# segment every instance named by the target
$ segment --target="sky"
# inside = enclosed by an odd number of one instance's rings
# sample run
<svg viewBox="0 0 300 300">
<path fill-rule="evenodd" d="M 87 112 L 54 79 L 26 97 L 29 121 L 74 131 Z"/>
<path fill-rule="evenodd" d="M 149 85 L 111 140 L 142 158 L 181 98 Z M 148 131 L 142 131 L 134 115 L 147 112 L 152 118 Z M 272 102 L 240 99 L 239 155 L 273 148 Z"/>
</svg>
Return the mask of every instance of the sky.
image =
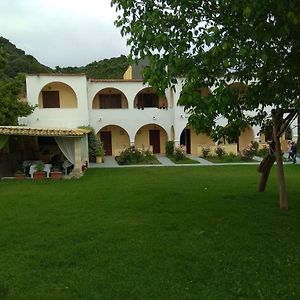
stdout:
<svg viewBox="0 0 300 300">
<path fill-rule="evenodd" d="M 56 66 L 82 66 L 101 59 L 114 57 L 129 54 L 129 49 L 126 45 L 126 39 L 121 36 L 120 29 L 115 27 L 114 22 L 117 15 L 114 8 L 110 7 L 110 0 L 0 0 L 0 35 L 7 39 L 28 54 L 32 55 L 41 63 L 53 68 Z"/>
</svg>

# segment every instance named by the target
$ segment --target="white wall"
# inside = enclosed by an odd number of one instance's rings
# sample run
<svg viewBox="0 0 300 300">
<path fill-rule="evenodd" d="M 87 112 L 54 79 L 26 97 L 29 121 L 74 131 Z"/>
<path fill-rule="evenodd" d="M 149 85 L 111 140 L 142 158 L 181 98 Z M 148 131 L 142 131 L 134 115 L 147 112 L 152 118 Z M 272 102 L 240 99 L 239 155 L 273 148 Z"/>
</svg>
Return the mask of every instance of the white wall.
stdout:
<svg viewBox="0 0 300 300">
<path fill-rule="evenodd" d="M 38 105 L 38 101 L 39 95 L 44 86 L 52 82 L 61 82 L 70 86 L 75 92 L 77 99 L 77 108 L 41 108 L 37 107 L 32 114 L 25 119 L 23 118 L 19 121 L 28 126 L 45 128 L 43 127 L 58 128 L 76 128 L 82 125 L 89 125 L 89 120 L 87 94 L 87 81 L 85 75 L 53 75 L 26 75 L 27 99 L 28 103 L 32 105 Z"/>
</svg>

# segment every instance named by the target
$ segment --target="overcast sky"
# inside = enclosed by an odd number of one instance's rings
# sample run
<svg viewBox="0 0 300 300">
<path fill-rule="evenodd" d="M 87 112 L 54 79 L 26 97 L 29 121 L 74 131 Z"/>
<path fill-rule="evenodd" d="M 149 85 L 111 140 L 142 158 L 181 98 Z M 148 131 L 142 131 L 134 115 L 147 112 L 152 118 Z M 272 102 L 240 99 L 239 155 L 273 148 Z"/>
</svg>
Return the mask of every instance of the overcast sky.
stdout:
<svg viewBox="0 0 300 300">
<path fill-rule="evenodd" d="M 8 39 L 19 48 L 23 49 L 26 53 L 34 56 L 42 63 L 50 67 L 61 66 L 80 66 L 85 65 L 91 62 L 113 57 L 123 54 L 127 55 L 129 51 L 126 45 L 126 41 L 120 34 L 120 30 L 113 25 L 116 15 L 115 9 L 110 6 L 110 0 L 0 0 L 0 35 Z"/>
</svg>

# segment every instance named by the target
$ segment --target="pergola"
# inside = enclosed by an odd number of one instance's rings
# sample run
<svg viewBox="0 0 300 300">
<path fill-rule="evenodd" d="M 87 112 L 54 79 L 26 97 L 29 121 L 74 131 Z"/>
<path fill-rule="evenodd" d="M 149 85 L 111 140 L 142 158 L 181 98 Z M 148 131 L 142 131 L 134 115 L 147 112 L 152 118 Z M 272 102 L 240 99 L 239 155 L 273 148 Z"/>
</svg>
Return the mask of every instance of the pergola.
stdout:
<svg viewBox="0 0 300 300">
<path fill-rule="evenodd" d="M 87 129 L 71 129 L 49 128 L 35 128 L 24 126 L 0 126 L 0 150 L 5 147 L 5 146 L 8 141 L 10 136 L 52 137 L 54 138 L 58 146 L 64 155 L 74 166 L 73 173 L 82 173 L 82 166 L 88 159 L 88 143 L 87 134 L 91 131 Z"/>
</svg>

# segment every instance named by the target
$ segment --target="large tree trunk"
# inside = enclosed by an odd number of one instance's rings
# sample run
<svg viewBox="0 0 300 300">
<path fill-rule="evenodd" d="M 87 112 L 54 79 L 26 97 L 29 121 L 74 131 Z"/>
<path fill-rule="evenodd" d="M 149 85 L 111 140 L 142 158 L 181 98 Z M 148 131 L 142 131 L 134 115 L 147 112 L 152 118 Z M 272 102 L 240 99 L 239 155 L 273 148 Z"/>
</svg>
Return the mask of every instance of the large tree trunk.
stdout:
<svg viewBox="0 0 300 300">
<path fill-rule="evenodd" d="M 272 109 L 273 133 L 273 141 L 270 145 L 269 154 L 261 163 L 258 168 L 258 171 L 262 173 L 259 185 L 259 192 L 263 192 L 265 189 L 269 174 L 272 166 L 276 159 L 277 165 L 277 169 L 278 181 L 280 197 L 280 207 L 283 211 L 288 209 L 288 204 L 284 173 L 282 157 L 281 148 L 280 138 L 281 136 L 289 125 L 299 114 L 297 109 L 292 109 L 284 112 L 290 114 L 283 120 L 283 109 Z"/>
<path fill-rule="evenodd" d="M 265 157 L 259 166 L 258 169 L 259 172 L 262 173 L 260 179 L 258 191 L 260 192 L 264 192 L 265 190 L 269 175 L 271 169 L 276 159 L 274 154 L 270 154 L 266 157 Z"/>
<path fill-rule="evenodd" d="M 280 209 L 285 210 L 289 209 L 288 208 L 288 204 L 286 188 L 282 157 L 281 148 L 280 138 L 279 134 L 280 128 L 282 124 L 283 118 L 283 114 L 281 111 L 275 110 L 273 112 L 272 110 L 273 126 L 273 133 L 275 145 L 275 153 L 277 165 L 277 169 L 278 181 L 280 197 Z"/>
</svg>

